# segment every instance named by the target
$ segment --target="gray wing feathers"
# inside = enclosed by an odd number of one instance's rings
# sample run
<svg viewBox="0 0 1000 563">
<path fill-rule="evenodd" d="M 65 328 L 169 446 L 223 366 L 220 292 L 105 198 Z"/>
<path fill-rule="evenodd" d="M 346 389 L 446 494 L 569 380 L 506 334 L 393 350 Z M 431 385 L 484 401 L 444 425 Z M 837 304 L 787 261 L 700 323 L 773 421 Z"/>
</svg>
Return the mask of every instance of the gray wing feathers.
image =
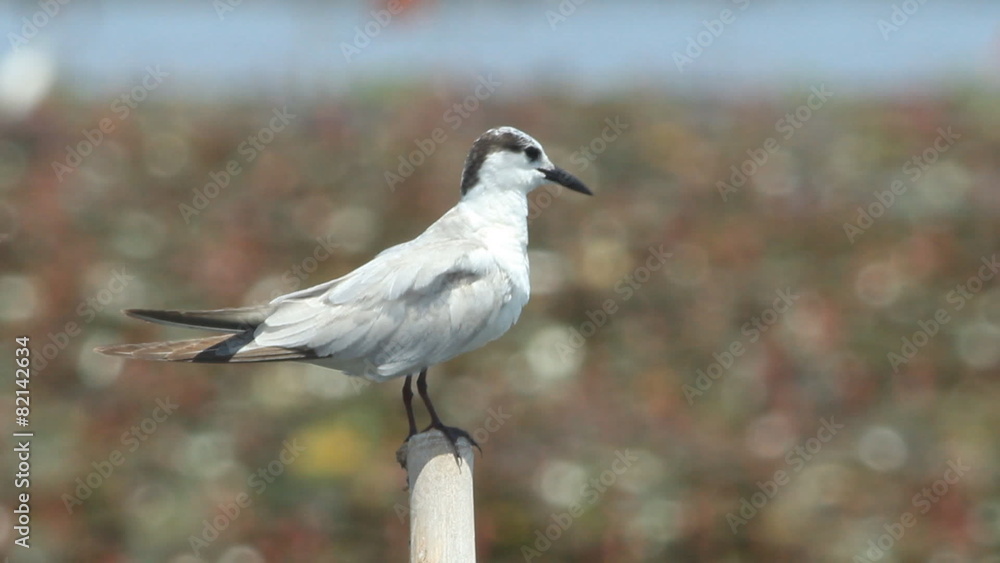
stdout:
<svg viewBox="0 0 1000 563">
<path fill-rule="evenodd" d="M 127 315 L 150 322 L 161 324 L 226 332 L 240 333 L 255 328 L 263 322 L 274 308 L 270 305 L 250 307 L 195 311 L 132 309 L 124 311 Z"/>
<path fill-rule="evenodd" d="M 253 341 L 253 335 L 250 331 L 240 334 L 176 341 L 118 345 L 100 347 L 95 350 L 102 354 L 149 360 L 209 363 L 231 363 L 315 359 L 315 354 L 311 351 L 269 347 L 257 347 L 249 346 Z"/>
<path fill-rule="evenodd" d="M 327 285 L 326 291 L 305 297 L 280 298 L 273 303 L 275 310 L 256 330 L 255 346 L 314 349 L 318 356 L 329 358 L 334 366 L 342 361 L 345 367 L 361 359 L 384 375 L 402 369 L 451 357 L 475 339 L 503 303 L 504 295 L 497 293 L 497 265 L 482 247 L 457 248 L 453 240 L 447 249 L 415 251 L 403 244 L 383 252 L 378 259 Z M 428 255 L 438 258 L 428 262 Z"/>
</svg>

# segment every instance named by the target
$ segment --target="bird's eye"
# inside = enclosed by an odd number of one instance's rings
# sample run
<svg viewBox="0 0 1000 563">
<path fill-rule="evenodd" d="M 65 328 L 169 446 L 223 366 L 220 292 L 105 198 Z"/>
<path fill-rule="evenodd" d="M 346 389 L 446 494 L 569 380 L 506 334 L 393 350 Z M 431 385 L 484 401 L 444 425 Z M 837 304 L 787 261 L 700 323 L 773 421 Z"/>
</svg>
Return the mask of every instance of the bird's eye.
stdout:
<svg viewBox="0 0 1000 563">
<path fill-rule="evenodd" d="M 535 147 L 529 147 L 524 150 L 526 155 L 531 161 L 535 161 L 539 158 L 541 154 L 539 149 Z"/>
</svg>

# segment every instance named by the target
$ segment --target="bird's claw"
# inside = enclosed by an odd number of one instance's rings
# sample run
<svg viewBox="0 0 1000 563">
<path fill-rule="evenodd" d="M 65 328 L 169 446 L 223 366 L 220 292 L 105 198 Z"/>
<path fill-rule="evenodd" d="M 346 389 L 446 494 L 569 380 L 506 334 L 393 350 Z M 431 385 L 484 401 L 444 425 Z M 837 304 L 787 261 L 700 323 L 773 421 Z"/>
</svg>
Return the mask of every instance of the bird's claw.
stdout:
<svg viewBox="0 0 1000 563">
<path fill-rule="evenodd" d="M 459 439 L 464 438 L 482 454 L 483 452 L 479 444 L 473 439 L 469 433 L 459 428 L 442 425 L 436 426 L 432 424 L 425 428 L 422 433 L 434 429 L 439 430 L 449 443 L 458 465 L 461 465 L 461 457 L 459 452 L 457 443 Z M 410 433 L 405 439 L 396 453 L 396 460 L 405 471 L 407 468 L 407 457 L 409 441 L 417 433 Z"/>
<path fill-rule="evenodd" d="M 460 465 L 461 456 L 459 452 L 457 443 L 460 438 L 464 438 L 482 454 L 482 450 L 478 443 L 474 440 L 470 434 L 464 430 L 456 427 L 452 427 L 441 424 L 437 425 L 431 424 L 424 431 L 435 429 L 441 432 L 444 437 L 448 440 L 457 463 Z"/>
</svg>

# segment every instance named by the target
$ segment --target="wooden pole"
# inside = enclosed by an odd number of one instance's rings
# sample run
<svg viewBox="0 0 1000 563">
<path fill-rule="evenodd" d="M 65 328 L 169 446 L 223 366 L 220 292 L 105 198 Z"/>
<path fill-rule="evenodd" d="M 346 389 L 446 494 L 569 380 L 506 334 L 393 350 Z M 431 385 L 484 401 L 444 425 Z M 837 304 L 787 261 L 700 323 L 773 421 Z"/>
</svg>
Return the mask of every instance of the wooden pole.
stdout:
<svg viewBox="0 0 1000 563">
<path fill-rule="evenodd" d="M 400 463 L 406 468 L 410 495 L 410 563 L 475 563 L 475 539 L 473 485 L 473 450 L 467 440 L 459 439 L 458 446 L 461 462 L 457 460 L 447 439 L 438 430 L 430 430 L 413 436 L 397 453 Z"/>
</svg>

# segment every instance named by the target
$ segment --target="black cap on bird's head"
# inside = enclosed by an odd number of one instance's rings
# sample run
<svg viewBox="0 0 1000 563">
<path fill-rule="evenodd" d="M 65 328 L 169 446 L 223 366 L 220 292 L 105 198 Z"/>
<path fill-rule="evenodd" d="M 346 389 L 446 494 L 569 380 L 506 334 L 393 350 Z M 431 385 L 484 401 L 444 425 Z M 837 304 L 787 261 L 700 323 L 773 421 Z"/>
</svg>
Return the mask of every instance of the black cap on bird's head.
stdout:
<svg viewBox="0 0 1000 563">
<path fill-rule="evenodd" d="M 574 191 L 590 195 L 594 195 L 583 182 L 568 172 L 554 165 L 545 154 L 540 144 L 530 136 L 513 127 L 502 127 L 488 130 L 474 142 L 466 161 L 462 176 L 461 189 L 463 196 L 481 183 L 500 184 L 522 189 L 526 193 L 546 182 L 556 183 Z"/>
</svg>

